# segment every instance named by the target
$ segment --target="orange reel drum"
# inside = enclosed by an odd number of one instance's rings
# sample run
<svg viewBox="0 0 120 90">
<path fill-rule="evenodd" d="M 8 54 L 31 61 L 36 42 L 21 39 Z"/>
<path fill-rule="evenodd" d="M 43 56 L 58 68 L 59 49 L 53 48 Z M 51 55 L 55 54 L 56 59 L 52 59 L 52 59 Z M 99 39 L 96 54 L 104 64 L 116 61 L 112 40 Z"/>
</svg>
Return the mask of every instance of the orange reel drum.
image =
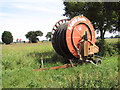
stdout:
<svg viewBox="0 0 120 90">
<path fill-rule="evenodd" d="M 82 48 L 81 49 L 84 47 L 80 46 L 78 47 L 78 45 L 77 47 L 78 43 L 82 41 L 85 36 L 86 31 L 87 33 L 87 37 L 89 38 L 87 38 L 89 42 L 87 43 L 89 47 L 90 45 L 91 47 L 91 44 L 95 45 L 95 34 L 94 29 L 91 23 L 86 17 L 82 16 L 77 16 L 72 19 L 70 20 L 64 20 L 66 19 L 58 21 L 53 28 L 51 36 L 52 43 L 53 47 L 57 53 L 64 57 L 69 58 L 67 59 L 79 58 L 79 55 L 78 55 L 76 47 L 78 48 Z"/>
<path fill-rule="evenodd" d="M 94 29 L 91 23 L 86 17 L 82 16 L 78 16 L 74 17 L 69 23 L 66 31 L 66 39 L 68 47 L 71 53 L 77 58 L 80 56 L 77 55 L 77 51 L 75 47 L 73 46 L 76 45 L 76 47 L 78 43 L 82 38 L 85 34 L 85 31 L 87 31 L 88 35 L 88 40 L 92 40 L 90 41 L 95 44 L 95 34 Z M 89 44 L 90 46 L 90 43 Z"/>
</svg>

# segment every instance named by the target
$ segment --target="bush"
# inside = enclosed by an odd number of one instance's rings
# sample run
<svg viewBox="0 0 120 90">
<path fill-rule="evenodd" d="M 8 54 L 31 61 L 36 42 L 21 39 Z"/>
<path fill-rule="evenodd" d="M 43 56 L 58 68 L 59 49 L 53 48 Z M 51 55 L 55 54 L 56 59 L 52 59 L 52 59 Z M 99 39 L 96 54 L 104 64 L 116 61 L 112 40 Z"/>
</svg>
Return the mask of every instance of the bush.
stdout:
<svg viewBox="0 0 120 90">
<path fill-rule="evenodd" d="M 2 41 L 7 44 L 9 44 L 13 42 L 13 37 L 11 33 L 12 32 L 6 31 L 5 30 L 2 34 Z"/>
<path fill-rule="evenodd" d="M 99 42 L 96 42 L 96 44 L 99 48 L 99 55 L 102 56 L 111 56 L 120 54 L 120 49 L 119 51 L 120 45 L 120 43 L 119 42 L 115 43 L 110 42 L 112 43 L 108 42 L 105 41 L 103 44 L 101 41 L 97 41 Z"/>
</svg>

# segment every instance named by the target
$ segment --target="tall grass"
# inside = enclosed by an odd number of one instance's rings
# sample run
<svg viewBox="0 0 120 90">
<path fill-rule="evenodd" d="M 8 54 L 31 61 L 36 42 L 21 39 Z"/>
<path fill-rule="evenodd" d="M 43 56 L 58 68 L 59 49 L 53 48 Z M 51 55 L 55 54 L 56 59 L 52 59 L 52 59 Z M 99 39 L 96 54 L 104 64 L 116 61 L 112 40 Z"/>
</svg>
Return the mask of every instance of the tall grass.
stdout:
<svg viewBox="0 0 120 90">
<path fill-rule="evenodd" d="M 51 43 L 47 42 L 43 43 L 35 44 L 23 44 L 3 45 L 2 48 L 2 84 L 4 88 L 49 88 L 74 88 L 117 88 L 119 84 L 118 83 L 118 57 L 117 55 L 110 57 L 106 57 L 106 60 L 102 60 L 102 64 L 97 66 L 97 67 L 89 63 L 88 64 L 78 65 L 77 67 L 69 68 L 54 70 L 48 70 L 40 72 L 38 71 L 31 71 L 34 69 L 38 69 L 40 66 L 40 58 L 43 57 L 45 67 L 50 67 L 60 65 L 62 65 L 66 63 L 65 59 L 64 59 L 55 52 L 52 47 Z"/>
</svg>

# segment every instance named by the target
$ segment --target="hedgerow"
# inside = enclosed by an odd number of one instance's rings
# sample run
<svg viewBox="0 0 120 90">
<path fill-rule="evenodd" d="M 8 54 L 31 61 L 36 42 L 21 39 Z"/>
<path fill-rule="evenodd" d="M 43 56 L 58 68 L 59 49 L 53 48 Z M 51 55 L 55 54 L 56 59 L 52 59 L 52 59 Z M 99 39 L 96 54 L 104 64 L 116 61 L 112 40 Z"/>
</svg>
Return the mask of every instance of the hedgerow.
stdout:
<svg viewBox="0 0 120 90">
<path fill-rule="evenodd" d="M 99 55 L 102 56 L 112 56 L 120 54 L 120 42 L 114 42 L 116 43 L 108 42 L 104 41 L 104 43 L 102 43 L 99 41 L 97 42 L 96 43 L 96 44 L 99 48 Z"/>
</svg>

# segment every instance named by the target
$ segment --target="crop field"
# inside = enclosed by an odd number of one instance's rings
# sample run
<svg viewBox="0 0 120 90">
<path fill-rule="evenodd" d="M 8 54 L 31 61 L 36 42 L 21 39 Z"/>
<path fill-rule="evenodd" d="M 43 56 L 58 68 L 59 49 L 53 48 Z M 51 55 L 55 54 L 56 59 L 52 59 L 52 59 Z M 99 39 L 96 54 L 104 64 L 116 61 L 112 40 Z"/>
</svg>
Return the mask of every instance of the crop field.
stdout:
<svg viewBox="0 0 120 90">
<path fill-rule="evenodd" d="M 66 59 L 63 58 L 55 52 L 52 46 L 51 42 L 43 42 L 38 43 L 34 43 L 36 44 L 28 43 L 24 43 L 26 44 L 20 43 L 9 45 L 2 45 L 2 87 L 5 88 L 117 88 L 119 87 L 118 78 L 118 55 L 116 55 L 105 57 L 107 59 L 102 59 L 102 64 L 97 65 L 99 66 L 94 66 L 94 65 L 90 63 L 84 64 L 77 64 L 79 65 L 72 67 L 74 68 L 69 68 L 54 70 L 37 71 L 33 71 L 33 69 L 39 69 L 40 65 L 40 59 L 42 56 L 44 64 L 45 67 L 60 66 L 64 64 L 69 63 Z"/>
</svg>

